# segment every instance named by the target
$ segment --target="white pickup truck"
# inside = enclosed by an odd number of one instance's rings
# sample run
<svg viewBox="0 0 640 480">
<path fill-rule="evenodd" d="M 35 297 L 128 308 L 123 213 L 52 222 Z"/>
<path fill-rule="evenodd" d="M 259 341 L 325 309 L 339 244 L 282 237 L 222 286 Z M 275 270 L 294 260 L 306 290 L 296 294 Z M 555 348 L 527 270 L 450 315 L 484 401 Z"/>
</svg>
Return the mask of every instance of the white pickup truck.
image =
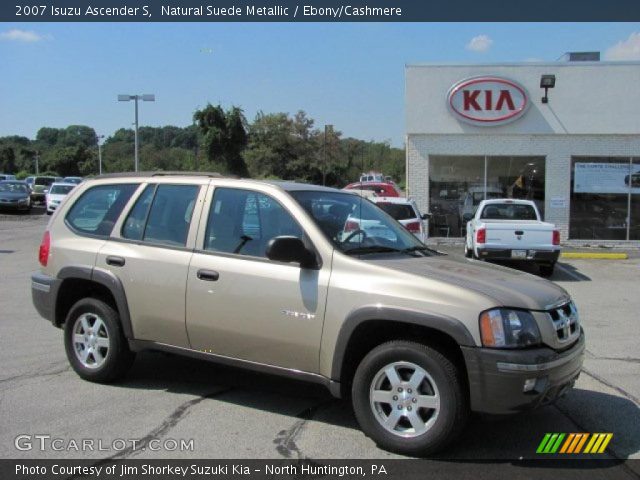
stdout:
<svg viewBox="0 0 640 480">
<path fill-rule="evenodd" d="M 560 253 L 560 234 L 553 224 L 542 221 L 538 210 L 534 202 L 526 200 L 504 199 L 483 200 L 479 205 L 474 216 L 467 224 L 467 232 L 465 242 L 465 256 L 479 259 L 531 261 L 537 263 L 541 276 L 551 276 Z"/>
</svg>

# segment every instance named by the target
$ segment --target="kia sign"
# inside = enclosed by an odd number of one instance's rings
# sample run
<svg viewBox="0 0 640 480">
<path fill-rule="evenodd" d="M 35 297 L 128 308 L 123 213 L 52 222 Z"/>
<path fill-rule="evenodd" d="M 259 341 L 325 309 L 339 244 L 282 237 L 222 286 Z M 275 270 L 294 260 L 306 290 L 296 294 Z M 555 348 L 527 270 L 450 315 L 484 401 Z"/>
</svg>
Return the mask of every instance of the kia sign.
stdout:
<svg viewBox="0 0 640 480">
<path fill-rule="evenodd" d="M 483 76 L 463 80 L 454 85 L 450 90 L 447 96 L 448 106 L 453 115 L 464 122 L 479 126 L 492 126 L 501 125 L 515 120 L 524 114 L 529 104 L 527 92 L 522 86 L 511 80 L 492 76 Z"/>
</svg>

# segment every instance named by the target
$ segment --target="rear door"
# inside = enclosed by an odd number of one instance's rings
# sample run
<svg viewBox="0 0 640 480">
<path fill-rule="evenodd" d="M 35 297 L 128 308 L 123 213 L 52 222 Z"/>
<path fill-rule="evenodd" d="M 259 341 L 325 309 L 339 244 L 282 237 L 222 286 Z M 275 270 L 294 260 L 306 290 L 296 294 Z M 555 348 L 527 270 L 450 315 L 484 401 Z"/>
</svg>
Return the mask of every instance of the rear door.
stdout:
<svg viewBox="0 0 640 480">
<path fill-rule="evenodd" d="M 130 313 L 134 337 L 141 340 L 148 340 L 183 347 L 189 347 L 185 325 L 185 292 L 187 276 L 203 200 L 206 188 L 204 180 L 199 183 L 178 182 L 174 183 L 149 183 L 143 188 L 127 214 L 121 216 L 112 236 L 100 249 L 95 267 L 110 271 L 118 277 L 124 286 Z"/>
<path fill-rule="evenodd" d="M 305 238 L 304 232 L 287 207 L 268 192 L 228 187 L 217 187 L 210 192 L 206 203 L 210 210 L 203 213 L 199 236 L 188 274 L 187 289 L 187 326 L 192 348 L 214 354 L 265 364 L 315 373 L 319 367 L 319 353 L 330 269 L 330 258 L 318 270 L 302 268 L 296 264 L 270 261 L 266 256 L 266 248 L 270 240 L 276 236 L 287 235 Z"/>
</svg>

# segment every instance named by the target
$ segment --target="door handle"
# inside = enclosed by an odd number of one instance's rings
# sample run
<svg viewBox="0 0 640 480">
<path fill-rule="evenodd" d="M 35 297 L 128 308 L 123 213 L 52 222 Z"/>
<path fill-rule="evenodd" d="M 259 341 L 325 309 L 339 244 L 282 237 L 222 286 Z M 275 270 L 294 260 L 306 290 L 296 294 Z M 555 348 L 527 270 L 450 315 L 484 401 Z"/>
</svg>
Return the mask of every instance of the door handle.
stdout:
<svg viewBox="0 0 640 480">
<path fill-rule="evenodd" d="M 514 233 L 516 234 L 514 235 L 518 235 L 522 236 L 524 233 L 524 232 L 520 230 L 516 230 Z"/>
<path fill-rule="evenodd" d="M 201 280 L 208 281 L 217 281 L 219 278 L 219 274 L 217 271 L 202 269 L 201 269 L 197 271 L 197 278 Z"/>
<path fill-rule="evenodd" d="M 116 266 L 120 267 L 125 265 L 125 258 L 117 256 L 107 256 L 106 259 L 106 263 L 109 265 Z"/>
</svg>

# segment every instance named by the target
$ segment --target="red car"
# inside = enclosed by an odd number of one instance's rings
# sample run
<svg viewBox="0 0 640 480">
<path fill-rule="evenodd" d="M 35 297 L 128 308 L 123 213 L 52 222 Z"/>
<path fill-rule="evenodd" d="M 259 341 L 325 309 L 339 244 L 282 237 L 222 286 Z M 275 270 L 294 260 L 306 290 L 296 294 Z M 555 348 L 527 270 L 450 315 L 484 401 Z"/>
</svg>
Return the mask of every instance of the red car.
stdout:
<svg viewBox="0 0 640 480">
<path fill-rule="evenodd" d="M 348 190 L 369 190 L 375 192 L 376 196 L 383 197 L 400 197 L 401 195 L 397 189 L 394 184 L 381 182 L 356 182 L 348 185 L 343 189 Z"/>
</svg>

